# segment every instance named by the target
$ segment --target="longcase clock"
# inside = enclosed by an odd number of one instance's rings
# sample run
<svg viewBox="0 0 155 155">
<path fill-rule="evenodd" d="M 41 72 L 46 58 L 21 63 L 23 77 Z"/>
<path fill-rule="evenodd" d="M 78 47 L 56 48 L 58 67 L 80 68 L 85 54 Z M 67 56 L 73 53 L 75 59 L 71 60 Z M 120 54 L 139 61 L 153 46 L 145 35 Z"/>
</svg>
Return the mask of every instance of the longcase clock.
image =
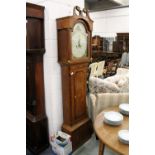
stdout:
<svg viewBox="0 0 155 155">
<path fill-rule="evenodd" d="M 66 132 L 72 136 L 73 151 L 75 150 L 87 140 L 91 137 L 92 131 L 92 125 L 91 121 L 88 117 L 86 103 L 87 80 L 88 74 L 88 67 L 91 60 L 91 41 L 93 22 L 90 18 L 87 10 L 85 9 L 81 10 L 77 5 L 73 10 L 73 16 L 64 17 L 57 19 L 57 23 L 58 45 L 58 60 L 61 65 L 62 83 L 63 105 L 63 113 L 64 121 L 62 126 L 62 130 Z"/>
<path fill-rule="evenodd" d="M 34 154 L 38 154 L 42 151 L 49 146 L 48 129 L 47 119 L 45 111 L 44 90 L 43 64 L 43 56 L 45 52 L 44 43 L 44 7 L 28 3 L 26 3 L 26 143 L 29 150 Z"/>
</svg>

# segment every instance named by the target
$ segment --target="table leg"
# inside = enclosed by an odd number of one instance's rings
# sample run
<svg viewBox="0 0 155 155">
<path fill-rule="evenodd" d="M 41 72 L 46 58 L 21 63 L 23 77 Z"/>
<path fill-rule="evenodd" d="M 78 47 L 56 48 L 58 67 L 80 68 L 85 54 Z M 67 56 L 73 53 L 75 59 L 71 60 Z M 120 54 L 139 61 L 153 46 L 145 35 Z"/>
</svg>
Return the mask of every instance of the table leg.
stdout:
<svg viewBox="0 0 155 155">
<path fill-rule="evenodd" d="M 99 142 L 99 155 L 103 155 L 105 145 L 100 141 Z"/>
</svg>

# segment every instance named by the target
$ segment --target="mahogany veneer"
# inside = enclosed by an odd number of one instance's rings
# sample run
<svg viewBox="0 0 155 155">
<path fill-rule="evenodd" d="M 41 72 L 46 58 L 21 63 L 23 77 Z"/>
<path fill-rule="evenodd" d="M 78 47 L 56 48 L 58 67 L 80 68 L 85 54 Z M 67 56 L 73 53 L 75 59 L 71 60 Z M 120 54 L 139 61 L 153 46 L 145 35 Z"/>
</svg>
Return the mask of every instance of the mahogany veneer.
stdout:
<svg viewBox="0 0 155 155">
<path fill-rule="evenodd" d="M 26 19 L 27 21 L 26 26 L 27 30 L 26 37 L 26 143 L 28 148 L 33 154 L 37 154 L 45 149 L 49 146 L 48 133 L 48 126 L 47 119 L 45 111 L 44 87 L 43 66 L 43 56 L 45 52 L 44 43 L 44 7 L 28 3 L 26 3 Z"/>
</svg>

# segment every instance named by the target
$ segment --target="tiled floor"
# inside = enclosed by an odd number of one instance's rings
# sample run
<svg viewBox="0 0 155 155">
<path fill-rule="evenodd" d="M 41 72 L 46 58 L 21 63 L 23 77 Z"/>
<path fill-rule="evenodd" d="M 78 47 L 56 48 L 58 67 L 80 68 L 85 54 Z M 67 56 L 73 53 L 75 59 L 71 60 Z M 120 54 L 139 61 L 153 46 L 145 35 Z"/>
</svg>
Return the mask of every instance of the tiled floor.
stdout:
<svg viewBox="0 0 155 155">
<path fill-rule="evenodd" d="M 38 155 L 57 155 L 55 154 L 54 154 L 53 150 L 52 152 L 52 147 L 50 147 Z M 33 155 L 27 148 L 26 150 L 26 155 Z"/>
<path fill-rule="evenodd" d="M 98 148 L 99 144 L 98 139 L 97 141 L 95 137 L 93 134 L 92 138 L 83 145 L 76 151 L 71 155 L 98 155 Z M 51 147 L 49 147 L 49 148 L 45 150 L 45 151 L 38 155 L 55 155 L 53 152 Z M 104 155 L 119 155 L 115 153 L 106 147 L 105 150 Z M 31 154 L 27 149 L 26 155 L 34 155 L 32 154 Z"/>
<path fill-rule="evenodd" d="M 96 138 L 94 134 L 91 139 L 82 146 L 75 152 L 74 151 L 73 155 L 98 155 L 98 150 L 99 142 L 100 141 L 96 140 Z M 109 149 L 110 148 L 105 147 L 104 155 L 119 155 L 117 154 Z"/>
</svg>

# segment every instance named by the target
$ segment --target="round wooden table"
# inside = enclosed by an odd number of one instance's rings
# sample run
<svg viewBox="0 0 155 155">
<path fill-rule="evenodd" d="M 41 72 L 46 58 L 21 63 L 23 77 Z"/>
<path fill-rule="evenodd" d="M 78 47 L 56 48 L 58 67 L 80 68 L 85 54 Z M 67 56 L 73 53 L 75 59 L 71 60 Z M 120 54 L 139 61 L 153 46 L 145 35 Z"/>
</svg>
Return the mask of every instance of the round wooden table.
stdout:
<svg viewBox="0 0 155 155">
<path fill-rule="evenodd" d="M 118 138 L 118 134 L 119 130 L 126 129 L 128 129 L 129 125 L 129 117 L 124 115 L 123 116 L 123 123 L 121 125 L 117 126 L 113 126 L 106 124 L 103 122 L 104 116 L 104 112 L 109 111 L 119 111 L 118 105 L 117 107 L 112 107 L 108 108 L 99 114 L 96 118 L 94 124 L 94 128 L 97 135 L 100 141 L 99 146 L 99 155 L 103 155 L 104 148 L 105 144 L 107 146 L 116 152 L 123 155 L 128 155 L 129 153 L 129 145 L 121 143 Z"/>
</svg>

